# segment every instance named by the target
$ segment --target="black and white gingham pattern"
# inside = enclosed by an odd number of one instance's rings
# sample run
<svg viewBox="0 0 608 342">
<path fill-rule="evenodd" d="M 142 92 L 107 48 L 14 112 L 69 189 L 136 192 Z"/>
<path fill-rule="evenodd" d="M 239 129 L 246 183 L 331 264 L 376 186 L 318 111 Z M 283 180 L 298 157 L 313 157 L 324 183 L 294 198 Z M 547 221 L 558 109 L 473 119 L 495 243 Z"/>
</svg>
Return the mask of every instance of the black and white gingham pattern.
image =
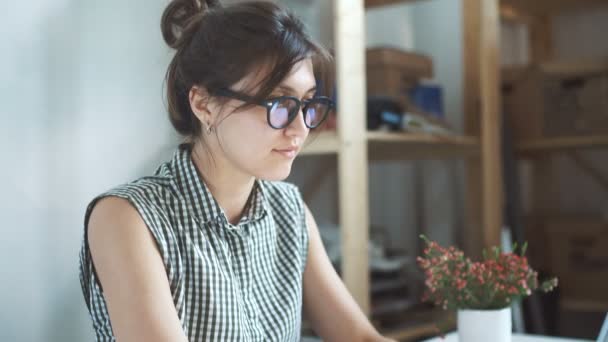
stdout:
<svg viewBox="0 0 608 342">
<path fill-rule="evenodd" d="M 94 270 L 87 242 L 86 227 L 93 205 L 104 196 L 117 196 L 127 199 L 139 212 L 155 239 L 165 266 L 173 298 L 182 326 L 190 341 L 298 341 L 300 337 L 302 294 L 302 278 L 306 261 L 308 240 L 303 203 L 299 192 L 295 186 L 281 182 L 257 181 L 249 201 L 249 209 L 237 226 L 230 224 L 219 206 L 199 176 L 191 158 L 191 151 L 187 145 L 181 145 L 172 160 L 160 166 L 155 174 L 118 187 L 96 197 L 88 206 L 85 217 L 85 231 L 80 257 L 80 278 L 83 294 L 92 319 L 97 341 L 115 341 L 101 287 Z"/>
</svg>

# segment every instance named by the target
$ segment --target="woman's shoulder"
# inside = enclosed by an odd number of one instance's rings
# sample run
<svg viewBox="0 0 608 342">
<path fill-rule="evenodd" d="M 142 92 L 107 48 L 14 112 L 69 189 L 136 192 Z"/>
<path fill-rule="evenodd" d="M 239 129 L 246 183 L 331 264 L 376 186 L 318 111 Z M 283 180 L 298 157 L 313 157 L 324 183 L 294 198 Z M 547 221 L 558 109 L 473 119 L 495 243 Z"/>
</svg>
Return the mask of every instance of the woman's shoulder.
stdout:
<svg viewBox="0 0 608 342">
<path fill-rule="evenodd" d="M 146 176 L 138 178 L 129 182 L 117 185 L 109 189 L 104 193 L 118 193 L 139 196 L 140 198 L 153 199 L 163 197 L 172 192 L 173 187 L 173 183 L 170 177 L 159 175 L 154 175 L 152 176 Z"/>
<path fill-rule="evenodd" d="M 117 197 L 127 201 L 132 206 L 140 212 L 145 211 L 158 213 L 158 211 L 165 211 L 178 195 L 172 175 L 161 168 L 159 168 L 153 175 L 140 177 L 126 183 L 116 185 L 105 191 L 95 196 L 88 205 L 87 212 L 87 216 L 96 204 L 101 200 L 108 197 Z"/>
<path fill-rule="evenodd" d="M 103 198 L 111 196 L 123 198 L 134 204 L 149 206 L 155 204 L 160 204 L 166 202 L 168 195 L 171 193 L 169 184 L 163 182 L 153 178 L 147 177 L 143 177 L 133 181 L 115 186 L 95 197 L 95 199 L 91 202 L 95 202 Z"/>
<path fill-rule="evenodd" d="M 129 182 L 115 186 L 93 198 L 86 207 L 84 219 L 85 232 L 88 231 L 88 226 L 95 217 L 102 218 L 101 225 L 105 220 L 116 226 L 119 233 L 125 226 L 133 226 L 141 223 L 150 230 L 161 248 L 163 253 L 165 243 L 168 239 L 167 234 L 174 234 L 165 228 L 170 227 L 175 211 L 174 207 L 176 202 L 171 179 L 165 176 L 156 174 L 152 176 L 142 177 Z M 115 220 L 119 218 L 130 218 L 119 225 Z"/>
<path fill-rule="evenodd" d="M 169 162 L 162 164 L 155 170 L 153 174 L 139 177 L 128 182 L 117 185 L 106 191 L 106 193 L 112 193 L 130 195 L 136 196 L 141 199 L 156 200 L 160 200 L 171 195 L 177 195 L 177 187 L 176 187 L 174 171 Z"/>
</svg>

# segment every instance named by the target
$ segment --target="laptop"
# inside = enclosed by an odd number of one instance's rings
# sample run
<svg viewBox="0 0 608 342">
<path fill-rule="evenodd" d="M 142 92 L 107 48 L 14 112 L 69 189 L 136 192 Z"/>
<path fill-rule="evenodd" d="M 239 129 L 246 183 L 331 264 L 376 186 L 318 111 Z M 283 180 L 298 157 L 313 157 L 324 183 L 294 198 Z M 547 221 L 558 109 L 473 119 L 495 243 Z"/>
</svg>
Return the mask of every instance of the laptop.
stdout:
<svg viewBox="0 0 608 342">
<path fill-rule="evenodd" d="M 602 326 L 598 337 L 596 341 L 597 342 L 608 342 L 608 314 L 607 314 L 604 321 Z"/>
</svg>

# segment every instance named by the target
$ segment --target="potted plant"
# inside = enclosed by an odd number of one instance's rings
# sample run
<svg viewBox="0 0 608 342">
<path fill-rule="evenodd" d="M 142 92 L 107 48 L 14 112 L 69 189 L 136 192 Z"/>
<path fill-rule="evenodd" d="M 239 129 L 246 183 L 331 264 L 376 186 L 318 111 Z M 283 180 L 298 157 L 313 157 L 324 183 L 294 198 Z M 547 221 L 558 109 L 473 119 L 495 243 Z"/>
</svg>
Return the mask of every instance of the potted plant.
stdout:
<svg viewBox="0 0 608 342">
<path fill-rule="evenodd" d="M 539 284 L 538 273 L 531 268 L 525 255 L 526 243 L 520 250 L 520 254 L 517 254 L 517 245 L 513 245 L 513 252 L 505 253 L 497 247 L 492 248 L 489 253 L 483 250 L 483 261 L 473 261 L 460 250 L 454 247 L 445 248 L 421 235 L 426 244 L 423 255 L 417 258 L 417 262 L 425 274 L 426 291 L 423 300 L 432 302 L 446 310 L 457 310 L 457 324 L 459 340 L 469 342 L 511 342 L 511 304 L 537 291 L 548 292 L 557 286 L 557 278 L 552 278 Z"/>
</svg>

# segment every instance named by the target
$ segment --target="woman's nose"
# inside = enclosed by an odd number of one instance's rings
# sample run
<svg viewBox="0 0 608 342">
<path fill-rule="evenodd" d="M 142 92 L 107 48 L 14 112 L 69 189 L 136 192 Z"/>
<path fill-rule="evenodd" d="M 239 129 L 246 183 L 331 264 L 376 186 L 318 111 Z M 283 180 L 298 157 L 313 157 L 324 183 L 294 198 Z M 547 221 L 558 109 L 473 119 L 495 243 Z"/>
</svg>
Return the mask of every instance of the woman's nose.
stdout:
<svg viewBox="0 0 608 342">
<path fill-rule="evenodd" d="M 304 137 L 307 133 L 308 135 L 309 128 L 306 126 L 304 113 L 302 109 L 299 109 L 297 115 L 291 123 L 285 128 L 286 134 L 294 136 L 299 135 Z"/>
</svg>

